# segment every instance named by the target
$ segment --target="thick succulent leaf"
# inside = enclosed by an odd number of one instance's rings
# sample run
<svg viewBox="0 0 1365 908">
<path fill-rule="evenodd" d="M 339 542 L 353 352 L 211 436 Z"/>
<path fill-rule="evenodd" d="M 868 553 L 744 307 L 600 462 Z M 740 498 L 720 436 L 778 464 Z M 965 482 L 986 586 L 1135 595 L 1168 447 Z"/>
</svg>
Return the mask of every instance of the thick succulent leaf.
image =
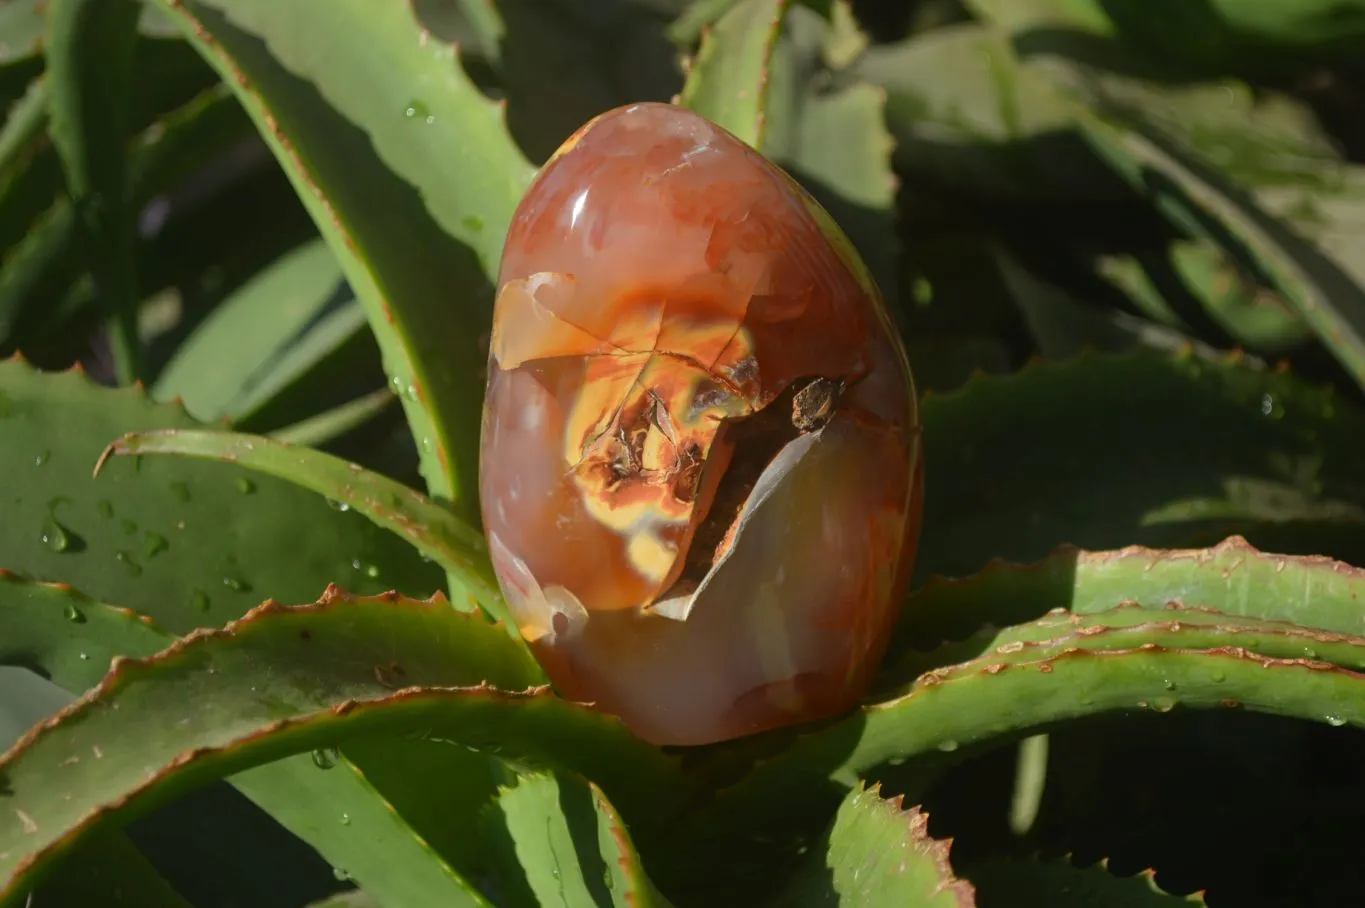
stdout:
<svg viewBox="0 0 1365 908">
<path fill-rule="evenodd" d="M 771 57 L 782 29 L 783 20 L 790 6 L 790 0 L 744 0 L 734 4 L 703 34 L 699 50 L 691 65 L 680 99 L 680 104 L 699 113 L 728 130 L 753 147 L 762 148 L 767 115 Z"/>
<path fill-rule="evenodd" d="M 51 0 L 47 7 L 47 29 L 44 46 L 50 97 L 50 135 L 63 164 L 80 231 L 80 244 L 97 288 L 97 296 L 109 318 L 109 333 L 117 374 L 125 384 L 143 377 L 136 316 L 138 300 L 134 260 L 135 221 L 125 188 L 127 170 L 122 153 L 130 130 L 129 109 L 134 54 L 141 4 L 135 0 Z"/>
<path fill-rule="evenodd" d="M 168 430 L 159 432 L 126 434 L 108 449 L 113 456 L 135 456 L 172 453 L 217 460 L 284 479 L 325 496 L 336 510 L 353 510 L 411 543 L 417 550 L 446 569 L 449 577 L 471 598 L 455 601 L 456 607 L 466 611 L 481 608 L 499 621 L 509 618 L 488 558 L 485 539 L 445 508 L 400 483 L 323 452 L 262 437 L 225 432 Z"/>
<path fill-rule="evenodd" d="M 672 872 L 692 861 L 723 862 L 722 855 L 746 846 L 750 866 L 789 861 L 849 789 L 880 767 L 914 758 L 920 779 L 927 782 L 938 768 L 978 748 L 998 745 L 1055 724 L 1118 711 L 1192 709 L 1236 709 L 1306 719 L 1334 726 L 1365 724 L 1365 694 L 1360 673 L 1305 655 L 1304 641 L 1286 633 L 1274 639 L 1257 629 L 1222 629 L 1172 620 L 1149 626 L 1143 634 L 1093 625 L 1034 647 L 988 652 L 975 659 L 926 674 L 901 695 L 865 707 L 795 741 L 678 827 L 675 847 L 688 850 L 688 860 L 667 867 Z M 1254 646 L 1298 647 L 1297 655 L 1283 658 L 1258 655 Z M 1336 641 L 1359 664 L 1365 639 L 1343 638 Z M 709 881 L 716 887 L 744 885 L 744 880 L 726 878 Z M 1108 634 L 1124 641 L 1108 650 Z M 779 840 L 767 838 L 775 828 L 785 832 Z M 1220 645 L 1200 650 L 1215 635 Z"/>
<path fill-rule="evenodd" d="M 1321 553 L 1365 562 L 1365 484 L 1357 465 L 1360 439 L 1365 437 L 1365 417 L 1337 393 L 1308 386 L 1288 374 L 1254 368 L 1239 358 L 1211 360 L 1194 355 L 1137 351 L 1119 355 L 1088 355 L 1061 362 L 1034 363 L 1012 376 L 980 377 L 949 394 L 927 396 L 922 405 L 926 462 L 934 464 L 937 478 L 926 494 L 924 530 L 917 565 L 919 576 L 972 573 L 994 557 L 1030 561 L 1067 542 L 1098 550 L 1132 544 L 1184 547 L 1212 544 L 1232 534 L 1243 534 L 1254 544 L 1283 551 Z"/>
<path fill-rule="evenodd" d="M 949 857 L 950 843 L 928 836 L 928 815 L 918 806 L 904 808 L 901 797 L 883 798 L 877 784 L 869 788 L 860 783 L 843 800 L 826 835 L 809 856 L 805 866 L 783 895 L 772 904 L 793 907 L 833 905 L 862 906 L 869 908 L 915 905 L 925 908 L 975 908 L 977 904 L 972 884 L 956 878 Z"/>
<path fill-rule="evenodd" d="M 277 370 L 304 371 L 353 335 L 364 328 L 364 319 L 357 303 L 346 291 L 339 265 L 323 241 L 316 239 L 290 251 L 226 299 L 181 343 L 151 389 L 154 397 L 163 401 L 179 396 L 190 413 L 201 420 L 235 419 L 260 397 L 260 385 L 278 385 Z M 325 342 L 309 345 L 307 362 L 286 365 L 277 361 L 289 355 L 295 345 L 308 345 L 310 337 L 325 338 Z"/>
<path fill-rule="evenodd" d="M 1009 906 L 1013 908 L 1089 908 L 1100 904 L 1109 908 L 1172 908 L 1179 904 L 1205 905 L 1201 894 L 1181 896 L 1166 892 L 1157 885 L 1153 870 L 1146 870 L 1120 877 L 1109 871 L 1106 861 L 1084 869 L 1063 858 L 1051 860 L 1028 860 L 1020 858 L 977 862 L 968 866 L 962 873 L 976 889 L 978 900 L 982 906 Z"/>
<path fill-rule="evenodd" d="M 343 871 L 393 904 L 423 904 L 422 897 L 441 892 L 456 905 L 473 898 L 459 873 L 452 873 L 446 859 L 463 855 L 461 827 L 451 821 L 461 816 L 459 805 L 474 799 L 464 815 L 471 821 L 496 788 L 483 756 L 439 744 L 384 736 L 347 741 L 345 752 L 316 762 L 306 753 L 237 773 L 229 779 L 236 788 Z M 175 639 L 135 612 L 100 604 L 62 584 L 40 584 L 0 573 L 0 665 L 23 665 L 69 691 L 80 693 L 98 684 L 114 658 L 151 656 L 171 645 Z M 80 861 L 83 847 L 69 861 Z"/>
<path fill-rule="evenodd" d="M 507 134 L 501 113 L 465 78 L 453 49 L 423 30 L 409 3 L 376 5 L 360 0 L 304 0 L 284 5 L 267 0 L 221 3 L 161 0 L 206 58 L 236 90 L 312 214 L 366 312 L 395 385 L 401 389 L 431 494 L 452 500 L 463 517 L 477 519 L 472 492 L 477 471 L 477 426 L 485 355 L 479 339 L 490 321 L 490 278 L 496 268 L 507 223 L 533 172 Z M 449 180 L 453 168 L 480 178 Z"/>
<path fill-rule="evenodd" d="M 897 167 L 939 186 L 979 197 L 1042 201 L 1117 201 L 1128 197 L 1129 191 L 1074 134 L 1076 107 L 1042 74 L 1020 63 L 1006 35 L 978 23 L 961 23 L 918 34 L 897 43 L 871 46 L 852 68 L 859 77 L 886 90 L 886 122 L 897 143 L 895 155 Z"/>
<path fill-rule="evenodd" d="M 501 866 L 500 905 L 512 908 L 555 904 L 573 908 L 605 908 L 609 906 L 668 907 L 668 903 L 651 885 L 623 821 L 597 785 L 567 770 L 525 774 L 503 790 L 484 814 L 483 835 Z"/>
<path fill-rule="evenodd" d="M 977 0 L 976 5 L 1015 34 L 1016 44 L 1034 44 L 1030 65 L 1051 79 L 1078 108 L 1077 125 L 1114 171 L 1188 233 L 1213 244 L 1238 262 L 1243 275 L 1287 299 L 1356 380 L 1365 384 L 1365 273 L 1360 263 L 1360 209 L 1365 196 L 1365 170 L 1342 161 L 1308 106 L 1286 95 L 1256 91 L 1238 82 L 1198 82 L 1176 88 L 1162 81 L 1163 71 L 1151 60 L 1120 46 L 1097 56 L 1096 39 L 1107 40 L 1115 26 L 1097 6 L 1048 3 L 1002 4 L 995 0 Z"/>
<path fill-rule="evenodd" d="M 1155 610 L 1176 601 L 1213 608 L 1226 615 L 1285 622 L 1342 634 L 1365 635 L 1365 570 L 1323 557 L 1298 557 L 1262 552 L 1235 536 L 1210 549 L 1156 550 L 1136 546 L 1114 551 L 1090 552 L 1067 547 L 1027 566 L 998 561 L 964 579 L 933 578 L 911 596 L 905 606 L 899 634 L 902 643 L 928 649 L 944 641 L 962 639 L 987 624 L 1002 627 L 1036 619 L 1058 608 L 1083 616 L 1105 611 L 1124 601 Z"/>
<path fill-rule="evenodd" d="M 439 586 L 440 575 L 404 543 L 359 516 L 335 510 L 310 491 L 236 467 L 171 458 L 120 458 L 106 464 L 97 479 L 91 473 L 107 443 L 132 430 L 198 427 L 178 406 L 152 404 L 139 389 L 113 390 L 97 387 L 79 372 L 38 373 L 15 359 L 0 364 L 0 468 L 10 479 L 0 497 L 5 519 L 0 526 L 0 566 L 35 578 L 71 582 L 93 598 L 137 609 L 174 633 L 224 624 L 268 596 L 287 601 L 310 601 L 332 581 L 366 593 L 392 589 L 423 595 Z"/>
<path fill-rule="evenodd" d="M 399 733 L 497 751 L 509 759 L 558 762 L 595 780 L 636 824 L 665 823 L 686 793 L 673 759 L 630 735 L 619 721 L 559 699 L 542 687 L 520 691 L 537 672 L 529 656 L 498 628 L 454 610 L 440 598 L 424 603 L 391 596 L 355 600 L 333 593 L 314 606 L 287 608 L 269 602 L 221 631 L 199 631 L 147 660 L 119 660 L 99 686 L 17 744 L 0 762 L 13 812 L 0 819 L 0 868 L 10 897 L 31 882 L 27 878 L 101 819 L 128 819 L 199 783 L 294 754 L 337 746 L 360 734 Z"/>
</svg>

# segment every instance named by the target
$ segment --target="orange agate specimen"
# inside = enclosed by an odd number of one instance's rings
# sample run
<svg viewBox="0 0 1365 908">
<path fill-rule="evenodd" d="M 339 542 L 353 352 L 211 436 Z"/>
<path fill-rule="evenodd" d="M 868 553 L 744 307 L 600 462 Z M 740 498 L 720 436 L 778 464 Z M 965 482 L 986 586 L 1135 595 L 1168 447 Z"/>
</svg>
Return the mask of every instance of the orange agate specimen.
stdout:
<svg viewBox="0 0 1365 908">
<path fill-rule="evenodd" d="M 507 235 L 495 306 L 481 452 L 481 506 L 496 572 L 517 625 L 561 693 L 621 717 L 639 736 L 659 744 L 703 744 L 841 712 L 861 697 L 880 658 L 912 564 L 920 523 L 922 469 L 916 399 L 906 355 L 873 281 L 828 215 L 785 173 L 732 135 L 694 113 L 666 104 L 642 103 L 610 111 L 588 123 L 555 154 L 523 199 Z"/>
</svg>

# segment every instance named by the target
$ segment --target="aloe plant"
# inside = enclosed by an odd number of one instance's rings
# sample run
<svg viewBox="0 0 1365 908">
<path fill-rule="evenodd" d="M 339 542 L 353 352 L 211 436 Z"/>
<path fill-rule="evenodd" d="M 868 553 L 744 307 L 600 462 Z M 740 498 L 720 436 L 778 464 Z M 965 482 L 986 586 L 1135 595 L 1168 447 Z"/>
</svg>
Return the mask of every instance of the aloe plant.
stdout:
<svg viewBox="0 0 1365 908">
<path fill-rule="evenodd" d="M 1216 1 L 1161 29 L 1145 3 L 1080 0 L 580 0 L 10 0 L 0 18 L 0 501 L 0 904 L 184 906 L 800 906 L 1345 905 L 1360 892 L 1365 729 L 1365 177 L 1365 3 Z M 827 719 L 707 746 L 656 747 L 601 710 L 556 691 L 511 622 L 478 517 L 479 430 L 498 266 L 512 213 L 553 150 L 597 113 L 646 99 L 683 105 L 724 127 L 799 180 L 847 236 L 890 304 L 919 386 L 925 505 L 914 579 L 871 690 L 856 708 Z"/>
</svg>

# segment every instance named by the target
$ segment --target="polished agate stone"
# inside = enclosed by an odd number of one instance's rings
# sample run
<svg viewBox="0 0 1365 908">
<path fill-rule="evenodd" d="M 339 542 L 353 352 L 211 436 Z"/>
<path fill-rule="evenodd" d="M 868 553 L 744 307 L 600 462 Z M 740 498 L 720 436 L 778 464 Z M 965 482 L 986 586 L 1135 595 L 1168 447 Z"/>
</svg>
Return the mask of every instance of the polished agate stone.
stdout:
<svg viewBox="0 0 1365 908">
<path fill-rule="evenodd" d="M 788 175 L 729 133 L 681 107 L 645 102 L 609 111 L 582 127 L 545 166 L 519 206 L 507 236 L 498 280 L 481 442 L 481 507 L 496 573 L 519 630 L 561 693 L 617 715 L 642 738 L 661 744 L 702 744 L 846 711 L 866 690 L 899 607 L 918 539 L 922 472 L 916 399 L 907 357 L 873 282 L 833 221 Z"/>
</svg>

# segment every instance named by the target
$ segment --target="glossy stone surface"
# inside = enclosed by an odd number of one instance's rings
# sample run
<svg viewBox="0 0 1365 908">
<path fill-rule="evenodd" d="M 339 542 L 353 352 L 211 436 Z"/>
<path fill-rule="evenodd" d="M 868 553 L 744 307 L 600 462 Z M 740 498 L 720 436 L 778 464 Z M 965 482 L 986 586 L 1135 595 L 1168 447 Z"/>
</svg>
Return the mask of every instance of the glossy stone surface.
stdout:
<svg viewBox="0 0 1365 908">
<path fill-rule="evenodd" d="M 481 447 L 481 504 L 495 567 L 516 622 L 561 693 L 618 715 L 639 735 L 657 743 L 699 745 L 847 710 L 862 693 L 880 658 L 903 593 L 918 538 L 921 474 L 918 418 L 909 364 L 874 286 L 834 223 L 787 175 L 728 133 L 695 114 L 666 104 L 638 104 L 605 113 L 582 128 L 540 172 L 509 228 L 498 282 Z"/>
</svg>

